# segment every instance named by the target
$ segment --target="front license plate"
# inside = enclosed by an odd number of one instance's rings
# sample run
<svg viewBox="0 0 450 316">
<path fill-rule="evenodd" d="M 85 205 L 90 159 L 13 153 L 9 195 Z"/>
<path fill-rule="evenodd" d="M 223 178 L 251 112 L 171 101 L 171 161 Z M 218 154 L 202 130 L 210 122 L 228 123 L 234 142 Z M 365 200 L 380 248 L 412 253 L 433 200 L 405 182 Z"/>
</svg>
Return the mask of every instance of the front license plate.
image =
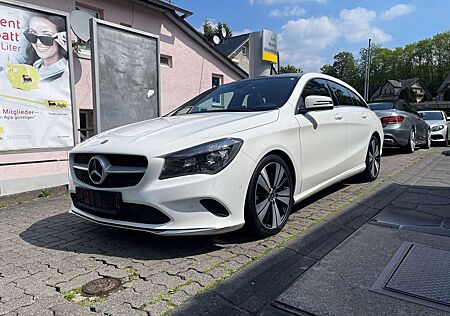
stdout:
<svg viewBox="0 0 450 316">
<path fill-rule="evenodd" d="M 122 198 L 120 192 L 113 192 L 97 191 L 88 189 L 80 188 L 76 188 L 76 199 L 78 203 L 88 207 L 106 212 L 116 212 L 120 210 L 122 203 Z"/>
</svg>

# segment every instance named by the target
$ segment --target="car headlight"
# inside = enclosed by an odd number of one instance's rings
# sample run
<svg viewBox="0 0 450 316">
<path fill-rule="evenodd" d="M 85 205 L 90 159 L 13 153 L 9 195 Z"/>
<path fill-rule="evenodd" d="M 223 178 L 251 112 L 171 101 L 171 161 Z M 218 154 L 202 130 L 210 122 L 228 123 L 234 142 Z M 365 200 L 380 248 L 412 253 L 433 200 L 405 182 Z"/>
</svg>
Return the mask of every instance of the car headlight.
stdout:
<svg viewBox="0 0 450 316">
<path fill-rule="evenodd" d="M 159 180 L 187 175 L 200 174 L 216 174 L 225 168 L 236 156 L 243 143 L 243 140 L 234 138 L 227 138 L 210 142 L 187 149 L 164 156 L 165 162 Z"/>
<path fill-rule="evenodd" d="M 434 126 L 430 129 L 433 131 L 439 131 L 444 129 L 444 125 L 436 125 L 438 126 Z"/>
</svg>

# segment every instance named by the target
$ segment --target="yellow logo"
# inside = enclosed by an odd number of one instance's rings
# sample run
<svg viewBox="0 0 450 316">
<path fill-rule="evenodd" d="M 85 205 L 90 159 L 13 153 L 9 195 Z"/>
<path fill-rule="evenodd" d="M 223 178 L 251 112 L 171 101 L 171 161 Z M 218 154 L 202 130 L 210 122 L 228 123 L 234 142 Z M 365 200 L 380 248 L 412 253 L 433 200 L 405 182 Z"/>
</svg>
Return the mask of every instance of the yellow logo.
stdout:
<svg viewBox="0 0 450 316">
<path fill-rule="evenodd" d="M 49 108 L 56 108 L 65 109 L 70 107 L 70 106 L 66 101 L 62 100 L 46 100 L 45 103 Z"/>
<path fill-rule="evenodd" d="M 39 83 L 40 79 L 39 72 L 35 68 L 29 65 L 21 64 L 8 64 L 8 70 L 7 77 L 13 88 L 20 89 L 20 90 L 29 91 L 32 89 L 39 89 Z"/>
</svg>

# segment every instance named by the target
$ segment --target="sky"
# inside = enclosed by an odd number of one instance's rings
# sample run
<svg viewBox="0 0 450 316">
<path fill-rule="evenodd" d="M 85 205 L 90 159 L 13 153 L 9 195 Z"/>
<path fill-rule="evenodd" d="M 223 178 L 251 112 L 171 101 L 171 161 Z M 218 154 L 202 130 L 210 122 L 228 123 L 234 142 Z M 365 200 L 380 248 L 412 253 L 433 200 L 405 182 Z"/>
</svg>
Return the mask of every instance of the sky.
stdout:
<svg viewBox="0 0 450 316">
<path fill-rule="evenodd" d="M 186 18 L 189 23 L 200 30 L 204 20 L 210 20 L 213 24 L 226 21 L 233 31 L 234 35 L 264 29 L 275 31 L 278 35 L 278 44 L 281 65 L 291 64 L 301 68 L 305 71 L 319 71 L 321 66 L 326 63 L 332 63 L 334 54 L 344 50 L 352 52 L 358 58 L 360 49 L 368 46 L 368 39 L 371 38 L 373 43 L 389 48 L 399 47 L 450 30 L 450 0 L 413 0 L 407 1 L 395 0 L 239 0 L 173 0 L 175 5 L 193 12 L 193 16 Z"/>
</svg>

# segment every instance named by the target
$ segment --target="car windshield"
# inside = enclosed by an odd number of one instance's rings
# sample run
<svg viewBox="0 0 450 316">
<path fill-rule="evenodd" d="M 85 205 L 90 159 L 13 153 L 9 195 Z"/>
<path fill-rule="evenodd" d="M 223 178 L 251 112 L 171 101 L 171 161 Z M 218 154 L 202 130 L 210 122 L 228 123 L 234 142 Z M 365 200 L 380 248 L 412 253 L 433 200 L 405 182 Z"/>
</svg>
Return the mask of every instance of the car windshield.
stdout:
<svg viewBox="0 0 450 316">
<path fill-rule="evenodd" d="M 169 115 L 179 115 L 206 112 L 231 112 L 266 111 L 275 109 L 280 107 L 286 103 L 300 77 L 298 76 L 284 76 L 280 77 L 268 77 L 244 80 L 222 85 L 209 90 L 201 94 L 188 102 Z"/>
<path fill-rule="evenodd" d="M 394 105 L 395 104 L 387 102 L 384 102 L 380 103 L 372 103 L 368 104 L 368 105 L 370 109 L 375 111 L 376 110 L 384 110 L 393 109 Z"/>
<path fill-rule="evenodd" d="M 432 120 L 444 120 L 444 118 L 441 112 L 421 112 L 423 115 L 423 119 L 427 121 Z"/>
</svg>

